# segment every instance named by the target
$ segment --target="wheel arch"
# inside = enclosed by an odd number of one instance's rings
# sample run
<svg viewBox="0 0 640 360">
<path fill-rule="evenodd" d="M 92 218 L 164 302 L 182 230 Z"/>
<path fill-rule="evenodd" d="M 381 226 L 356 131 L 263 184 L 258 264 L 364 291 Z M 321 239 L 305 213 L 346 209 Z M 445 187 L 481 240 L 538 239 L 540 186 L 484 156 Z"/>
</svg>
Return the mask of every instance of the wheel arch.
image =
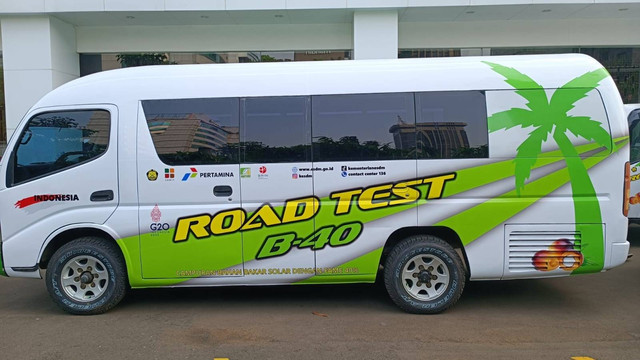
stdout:
<svg viewBox="0 0 640 360">
<path fill-rule="evenodd" d="M 48 241 L 46 241 L 39 256 L 38 265 L 40 269 L 46 269 L 53 254 L 64 245 L 76 239 L 88 236 L 92 236 L 101 238 L 108 242 L 113 244 L 122 257 L 125 267 L 128 265 L 125 256 L 115 240 L 116 236 L 107 229 L 93 225 L 83 224 L 80 226 L 68 227 L 59 229 L 51 235 Z"/>
<path fill-rule="evenodd" d="M 401 242 L 402 240 L 414 235 L 430 235 L 438 237 L 453 247 L 459 255 L 465 268 L 467 279 L 470 277 L 470 271 L 469 262 L 465 248 L 458 234 L 451 228 L 443 226 L 424 226 L 422 227 L 407 227 L 398 229 L 391 234 L 387 240 L 383 249 L 380 261 L 380 265 L 384 265 L 387 257 L 395 245 Z"/>
</svg>

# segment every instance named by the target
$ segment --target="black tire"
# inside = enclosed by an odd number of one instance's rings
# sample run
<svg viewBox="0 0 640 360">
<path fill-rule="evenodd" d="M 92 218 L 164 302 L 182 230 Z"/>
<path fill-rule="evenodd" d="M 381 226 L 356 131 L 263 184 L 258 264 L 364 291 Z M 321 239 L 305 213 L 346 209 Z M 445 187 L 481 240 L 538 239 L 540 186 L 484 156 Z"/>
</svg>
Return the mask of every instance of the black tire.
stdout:
<svg viewBox="0 0 640 360">
<path fill-rule="evenodd" d="M 465 268 L 457 252 L 446 242 L 434 236 L 424 235 L 414 235 L 400 242 L 392 249 L 384 264 L 384 274 L 385 286 L 391 298 L 399 307 L 407 312 L 422 314 L 432 314 L 439 313 L 447 309 L 457 302 L 463 291 L 466 279 Z M 416 259 L 426 259 L 436 266 L 436 270 L 431 266 L 426 267 L 422 265 L 425 270 L 420 270 Z M 412 279 L 403 279 L 403 271 L 405 267 L 413 272 Z M 445 277 L 440 275 L 439 271 L 445 274 L 445 269 L 448 274 L 448 281 L 444 281 Z M 414 292 L 418 291 L 418 294 L 412 295 L 407 288 L 411 288 Z M 425 287 L 437 294 L 427 294 Z M 442 281 L 437 283 L 439 274 Z"/>
<path fill-rule="evenodd" d="M 48 292 L 56 304 L 68 313 L 80 315 L 92 315 L 104 313 L 118 304 L 124 297 L 128 288 L 128 282 L 126 268 L 120 252 L 115 244 L 99 237 L 83 237 L 64 245 L 54 253 L 48 264 L 46 274 L 46 284 Z M 81 263 L 85 261 L 96 261 L 95 269 L 89 266 L 88 276 L 86 271 L 80 273 L 74 268 L 78 265 L 66 267 L 75 259 L 80 259 Z M 67 276 L 71 275 L 75 284 L 68 286 L 63 286 L 63 276 L 62 271 L 67 267 Z M 85 286 L 87 294 L 81 295 L 87 299 L 79 300 L 73 296 L 80 297 L 80 284 Z M 93 284 L 93 289 L 103 288 L 99 291 L 91 289 Z M 83 285 L 85 280 L 90 282 Z M 77 276 L 83 274 L 86 277 Z M 104 275 L 100 278 L 100 273 Z M 84 279 L 78 281 L 74 279 Z"/>
</svg>

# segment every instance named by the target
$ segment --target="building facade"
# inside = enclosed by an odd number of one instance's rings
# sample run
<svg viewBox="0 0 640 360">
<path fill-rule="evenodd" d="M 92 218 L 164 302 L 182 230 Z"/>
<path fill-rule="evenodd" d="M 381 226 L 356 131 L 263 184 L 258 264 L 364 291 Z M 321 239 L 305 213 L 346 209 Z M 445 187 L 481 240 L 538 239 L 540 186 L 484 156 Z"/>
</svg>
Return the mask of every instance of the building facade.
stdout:
<svg viewBox="0 0 640 360">
<path fill-rule="evenodd" d="M 581 52 L 591 55 L 605 65 L 616 81 L 625 102 L 640 102 L 640 0 L 375 0 L 135 0 L 0 0 L 0 23 L 2 58 L 2 77 L 0 144 L 5 143 L 27 110 L 42 96 L 61 84 L 90 73 L 127 66 L 164 63 L 168 64 L 278 61 L 376 59 L 387 58 Z"/>
</svg>

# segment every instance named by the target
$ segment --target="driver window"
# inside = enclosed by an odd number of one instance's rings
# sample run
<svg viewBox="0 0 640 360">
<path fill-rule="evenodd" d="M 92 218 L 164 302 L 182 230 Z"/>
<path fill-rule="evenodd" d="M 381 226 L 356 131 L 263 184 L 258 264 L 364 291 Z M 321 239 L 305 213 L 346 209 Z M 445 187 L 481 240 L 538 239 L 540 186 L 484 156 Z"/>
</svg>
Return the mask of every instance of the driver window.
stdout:
<svg viewBox="0 0 640 360">
<path fill-rule="evenodd" d="M 30 119 L 23 131 L 11 160 L 14 180 L 9 183 L 15 185 L 86 162 L 99 156 L 105 152 L 108 146 L 110 125 L 110 115 L 108 111 L 102 110 L 78 110 L 80 111 L 49 112 L 37 115 Z"/>
</svg>

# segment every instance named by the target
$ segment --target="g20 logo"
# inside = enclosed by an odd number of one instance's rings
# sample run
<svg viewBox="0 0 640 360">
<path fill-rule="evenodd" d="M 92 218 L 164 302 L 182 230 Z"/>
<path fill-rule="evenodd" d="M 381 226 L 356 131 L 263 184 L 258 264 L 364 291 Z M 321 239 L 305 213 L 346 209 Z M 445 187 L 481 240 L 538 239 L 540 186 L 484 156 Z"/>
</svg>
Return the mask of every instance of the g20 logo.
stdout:
<svg viewBox="0 0 640 360">
<path fill-rule="evenodd" d="M 167 223 L 151 223 L 150 228 L 150 230 L 154 232 L 159 231 L 165 231 L 170 229 L 170 225 Z"/>
</svg>

